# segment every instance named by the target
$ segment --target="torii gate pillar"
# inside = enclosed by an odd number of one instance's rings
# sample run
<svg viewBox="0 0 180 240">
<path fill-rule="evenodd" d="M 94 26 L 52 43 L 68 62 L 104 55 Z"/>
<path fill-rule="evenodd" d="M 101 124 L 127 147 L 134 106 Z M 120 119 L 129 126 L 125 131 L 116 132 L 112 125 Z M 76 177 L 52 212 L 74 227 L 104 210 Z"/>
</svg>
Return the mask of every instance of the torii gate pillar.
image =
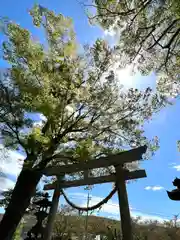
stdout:
<svg viewBox="0 0 180 240">
<path fill-rule="evenodd" d="M 126 185 L 126 180 L 124 174 L 123 168 L 121 165 L 115 167 L 116 171 L 116 180 L 118 195 L 119 200 L 119 204 L 121 220 L 121 228 L 123 239 L 124 240 L 132 240 L 132 227 L 130 213 L 128 199 Z"/>
<path fill-rule="evenodd" d="M 53 229 L 53 225 L 56 215 L 58 208 L 59 201 L 60 197 L 61 181 L 59 180 L 57 180 L 55 190 L 54 188 L 54 192 L 52 200 L 52 206 L 51 206 L 47 221 L 47 222 L 44 235 L 43 238 L 43 240 L 50 240 L 51 238 L 52 231 Z"/>
</svg>

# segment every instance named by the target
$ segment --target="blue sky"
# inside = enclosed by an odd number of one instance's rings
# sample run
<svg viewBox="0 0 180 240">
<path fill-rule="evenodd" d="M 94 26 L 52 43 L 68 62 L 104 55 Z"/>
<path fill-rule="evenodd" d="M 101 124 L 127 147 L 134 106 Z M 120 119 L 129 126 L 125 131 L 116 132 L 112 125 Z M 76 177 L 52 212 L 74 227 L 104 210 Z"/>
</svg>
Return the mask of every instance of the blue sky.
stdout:
<svg viewBox="0 0 180 240">
<path fill-rule="evenodd" d="M 155 116 L 153 120 L 145 125 L 145 129 L 146 135 L 150 138 L 157 135 L 160 139 L 160 148 L 155 155 L 150 160 L 142 162 L 142 168 L 146 169 L 147 174 L 147 178 L 128 184 L 129 202 L 132 209 L 132 216 L 142 215 L 144 218 L 155 219 L 168 219 L 179 213 L 179 202 L 174 202 L 169 200 L 166 193 L 165 189 L 172 189 L 172 181 L 177 175 L 177 178 L 180 174 L 177 170 L 180 170 L 180 162 L 179 153 L 177 150 L 176 141 L 180 139 L 179 122 L 179 116 L 180 102 L 176 101 L 176 105 L 165 108 L 159 114 Z M 77 0 L 68 0 L 64 1 L 54 0 L 41 0 L 36 2 L 57 12 L 61 12 L 65 15 L 73 18 L 78 41 L 81 43 L 91 43 L 98 37 L 111 38 L 99 28 L 90 26 L 84 12 L 83 8 L 79 4 Z M 31 17 L 27 14 L 27 10 L 33 6 L 33 0 L 27 0 L 26 1 L 20 0 L 14 1 L 10 0 L 6 0 L 1 3 L 0 16 L 6 16 L 20 24 L 24 27 L 29 29 L 32 33 L 42 41 L 43 41 L 43 35 L 36 29 L 32 27 Z M 15 181 L 20 164 L 13 159 L 23 158 L 18 153 L 14 153 L 10 153 L 9 161 L 3 158 L 0 163 L 1 167 L 8 176 L 9 180 L 0 177 L 0 189 L 3 189 L 7 186 L 13 186 L 13 181 Z M 128 75 L 128 71 L 121 71 L 119 74 L 120 80 L 127 86 L 133 86 L 143 88 L 148 85 L 154 86 L 155 82 L 155 77 L 153 74 L 148 77 L 141 77 L 140 74 L 134 77 Z M 119 213 L 117 196 L 114 196 L 110 202 L 105 206 L 99 214 L 102 215 L 112 217 L 119 217 Z M 111 188 L 111 184 L 105 184 L 103 185 L 95 186 L 91 192 L 92 198 L 90 202 L 92 204 L 98 201 L 103 197 L 107 195 Z M 85 204 L 87 192 L 80 188 L 76 188 L 67 191 L 71 199 L 80 204 Z M 0 59 L 0 69 L 7 65 Z M 2 38 L 0 36 L 0 42 L 2 42 Z M 64 204 L 64 199 L 60 201 Z"/>
</svg>

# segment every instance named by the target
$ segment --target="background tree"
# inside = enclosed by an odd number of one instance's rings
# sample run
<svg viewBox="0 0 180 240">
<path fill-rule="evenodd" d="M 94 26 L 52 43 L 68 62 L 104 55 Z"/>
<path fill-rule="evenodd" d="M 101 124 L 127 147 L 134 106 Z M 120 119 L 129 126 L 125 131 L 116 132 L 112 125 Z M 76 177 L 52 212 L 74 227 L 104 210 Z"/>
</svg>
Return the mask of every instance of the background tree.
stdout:
<svg viewBox="0 0 180 240">
<path fill-rule="evenodd" d="M 26 210 L 26 214 L 32 214 L 37 211 L 38 207 L 34 204 L 33 203 L 40 200 L 44 198 L 45 194 L 46 193 L 37 189 L 34 195 L 31 199 L 30 204 Z M 8 190 L 1 193 L 2 199 L 0 199 L 0 207 L 4 208 L 5 209 L 6 209 L 11 199 L 12 193 L 13 193 L 13 189 L 8 189 Z"/>
<path fill-rule="evenodd" d="M 66 205 L 62 205 L 57 214 L 56 217 L 53 230 L 54 239 L 56 239 L 67 240 L 71 238 L 74 233 L 76 233 L 78 237 L 78 230 L 83 228 L 79 225 L 78 212 Z"/>
<path fill-rule="evenodd" d="M 1 194 L 2 199 L 1 197 L 0 202 L 0 207 L 4 208 L 5 210 L 8 205 L 10 201 L 11 196 L 13 191 L 13 189 L 8 189 L 7 191 L 3 191 Z"/>
<path fill-rule="evenodd" d="M 119 67 L 123 67 L 130 64 L 135 64 L 136 68 L 143 74 L 148 74 L 154 71 L 158 76 L 158 90 L 164 95 L 176 96 L 180 90 L 179 74 L 180 56 L 180 2 L 176 0 L 124 0 L 120 1 L 116 0 L 92 0 L 92 5 L 88 5 L 97 9 L 95 16 L 90 16 L 90 19 L 98 23 L 105 29 L 116 32 L 117 45 L 116 47 L 117 53 L 121 62 Z"/>
<path fill-rule="evenodd" d="M 36 192 L 34 196 L 32 197 L 31 202 L 28 208 L 27 210 L 26 208 L 26 214 L 29 215 L 28 218 L 33 215 L 33 213 L 38 211 L 38 207 L 32 203 L 35 202 L 43 198 L 45 193 L 39 190 L 36 190 Z M 8 190 L 1 193 L 2 199 L 0 199 L 0 207 L 6 209 L 10 201 L 13 190 L 14 189 L 8 189 Z M 21 240 L 22 238 L 22 234 L 24 225 L 27 225 L 27 219 L 22 219 L 22 220 L 19 224 L 13 236 L 13 240 Z"/>
<path fill-rule="evenodd" d="M 22 28 L 17 24 L 10 21 L 5 21 L 3 27 L 5 38 L 3 45 L 3 57 L 11 65 L 0 84 L 0 128 L 2 140 L 6 148 L 12 148 L 22 152 L 26 155 L 21 173 L 18 178 L 8 206 L 0 225 L 0 235 L 2 240 L 10 239 L 28 206 L 38 183 L 42 176 L 44 168 L 48 165 L 54 164 L 87 161 L 105 154 L 121 151 L 125 148 L 147 144 L 149 152 L 154 152 L 157 147 L 157 137 L 150 142 L 144 135 L 143 122 L 151 117 L 152 113 L 159 110 L 161 106 L 161 102 L 156 94 L 152 94 L 151 89 L 141 92 L 131 89 L 124 93 L 119 85 L 118 79 L 113 69 L 113 49 L 104 41 L 99 39 L 91 46 L 86 46 L 84 52 L 80 52 L 76 41 L 71 19 L 67 18 L 60 14 L 56 14 L 36 4 L 30 12 L 35 26 L 45 30 L 46 44 L 35 41 L 28 30 Z M 33 114 L 43 115 L 43 122 L 39 125 L 35 124 Z"/>
<path fill-rule="evenodd" d="M 86 216 L 84 215 L 79 215 L 77 211 L 66 205 L 63 205 L 57 214 L 54 226 L 53 234 L 55 239 L 60 239 L 65 240 L 69 238 L 75 236 L 79 238 L 77 239 L 81 239 L 85 237 L 86 233 L 86 231 L 84 227 L 84 224 Z M 87 239 L 94 239 L 96 235 L 107 236 L 110 232 L 114 233 L 115 229 L 119 227 L 119 222 L 117 221 L 101 217 L 91 215 L 90 214 L 89 219 L 87 226 Z"/>
<path fill-rule="evenodd" d="M 27 208 L 25 214 L 27 215 L 23 218 L 22 218 L 13 236 L 13 240 L 20 240 L 22 239 L 22 235 L 25 225 L 27 228 L 29 224 L 27 224 L 27 222 L 29 223 L 33 222 L 34 224 L 34 219 L 31 220 L 33 221 L 29 221 L 32 217 L 33 219 L 33 214 L 39 210 L 38 206 L 33 203 L 37 201 L 38 201 L 44 198 L 45 194 L 44 192 L 37 189 L 34 196 L 31 199 L 29 207 Z M 6 210 L 7 207 L 10 201 L 12 193 L 13 193 L 13 189 L 8 189 L 8 190 L 1 193 L 2 199 L 0 199 L 0 207 L 4 208 Z"/>
<path fill-rule="evenodd" d="M 145 240 L 149 239 L 162 240 L 175 240 L 180 238 L 179 222 L 176 227 L 173 220 L 163 222 L 163 219 L 161 222 L 150 220 L 145 220 L 139 217 L 140 218 L 132 219 L 133 233 L 133 240 Z M 86 234 L 83 227 L 84 217 L 86 216 L 78 216 L 77 213 L 72 213 L 67 206 L 66 206 L 62 212 L 60 211 L 57 216 L 54 227 L 54 239 L 67 239 L 67 237 L 71 235 L 80 239 Z M 107 218 L 103 217 L 99 217 L 91 215 L 88 222 L 88 239 L 94 239 L 94 237 L 99 235 L 101 240 L 110 240 L 121 239 L 121 232 L 119 232 L 119 226 L 120 224 L 118 220 L 114 220 Z"/>
</svg>

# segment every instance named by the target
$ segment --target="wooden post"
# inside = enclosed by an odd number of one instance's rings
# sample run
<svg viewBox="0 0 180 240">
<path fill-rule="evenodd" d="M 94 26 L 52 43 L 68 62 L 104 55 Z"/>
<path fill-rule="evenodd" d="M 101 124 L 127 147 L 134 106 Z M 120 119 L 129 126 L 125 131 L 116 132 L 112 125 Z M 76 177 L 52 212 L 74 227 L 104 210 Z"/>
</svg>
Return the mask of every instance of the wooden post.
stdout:
<svg viewBox="0 0 180 240">
<path fill-rule="evenodd" d="M 49 212 L 47 223 L 45 230 L 45 234 L 44 235 L 43 240 L 49 240 L 51 239 L 52 229 L 53 231 L 53 226 L 56 215 L 58 208 L 59 201 L 60 195 L 61 182 L 57 180 L 56 185 L 53 196 L 52 201 L 52 205 Z"/>
<path fill-rule="evenodd" d="M 127 192 L 125 179 L 122 166 L 115 166 L 116 172 L 116 182 L 118 190 L 119 205 L 120 209 L 121 223 L 121 227 L 123 238 L 123 240 L 132 240 L 132 227 L 130 213 L 129 207 L 128 200 Z"/>
</svg>

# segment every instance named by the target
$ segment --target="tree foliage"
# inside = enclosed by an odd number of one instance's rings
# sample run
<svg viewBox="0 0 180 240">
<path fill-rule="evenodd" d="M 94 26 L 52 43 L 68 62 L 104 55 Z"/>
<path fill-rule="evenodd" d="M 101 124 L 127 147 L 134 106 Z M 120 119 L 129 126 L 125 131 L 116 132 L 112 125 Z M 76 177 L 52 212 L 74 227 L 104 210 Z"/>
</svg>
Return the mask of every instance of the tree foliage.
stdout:
<svg viewBox="0 0 180 240">
<path fill-rule="evenodd" d="M 4 58 L 11 66 L 6 75 L 1 83 L 0 94 L 0 105 L 1 134 L 6 147 L 15 147 L 25 151 L 26 155 L 25 164 L 32 168 L 43 168 L 54 159 L 56 160 L 56 153 L 66 154 L 71 155 L 70 161 L 76 161 L 87 160 L 105 153 L 115 150 L 121 150 L 125 147 L 132 146 L 138 146 L 149 142 L 144 135 L 142 127 L 143 121 L 150 118 L 153 112 L 160 108 L 161 103 L 156 95 L 151 93 L 151 89 L 148 89 L 144 92 L 132 89 L 126 92 L 121 91 L 116 74 L 111 67 L 113 59 L 113 51 L 104 40 L 99 39 L 91 46 L 86 47 L 83 53 L 79 53 L 72 25 L 72 20 L 61 15 L 57 15 L 53 12 L 36 5 L 30 12 L 35 26 L 44 28 L 47 42 L 45 45 L 34 40 L 29 31 L 12 22 L 4 23 L 4 33 L 7 38 L 3 43 Z M 45 119 L 41 125 L 34 124 L 33 119 L 30 117 L 32 113 L 42 114 Z"/>
<path fill-rule="evenodd" d="M 78 218 L 77 213 L 76 211 L 76 214 L 73 220 L 75 220 L 75 221 L 71 221 L 70 218 L 74 213 L 74 209 L 66 205 L 63 206 L 62 205 L 56 216 L 56 218 L 54 224 L 53 230 L 53 234 L 55 237 L 55 239 L 59 239 L 58 238 L 63 240 L 67 240 L 73 236 L 71 235 L 75 232 L 79 233 L 78 232 L 78 225 L 75 224 L 75 223 Z M 74 224 L 76 225 L 74 227 L 73 224 Z M 75 229 L 76 227 L 76 231 Z"/>
<path fill-rule="evenodd" d="M 36 212 L 38 208 L 37 206 L 33 204 L 35 202 L 42 199 L 44 197 L 45 193 L 39 190 L 38 189 L 33 197 L 32 197 L 30 206 L 28 208 L 26 211 L 27 214 L 33 214 L 33 212 Z M 13 189 L 9 189 L 1 193 L 2 198 L 0 200 L 0 207 L 4 208 L 5 209 L 6 209 L 10 201 L 13 191 Z"/>
<path fill-rule="evenodd" d="M 66 240 L 71 237 L 78 237 L 78 239 L 80 239 L 84 238 L 86 230 L 86 216 L 84 215 L 78 215 L 78 214 L 77 210 L 76 213 L 71 207 L 70 209 L 67 205 L 61 207 L 60 211 L 57 213 L 53 231 L 55 238 L 56 239 L 60 238 L 58 239 Z M 87 231 L 87 238 L 90 239 L 95 239 L 96 235 L 108 235 L 111 231 L 114 232 L 115 228 L 119 228 L 119 222 L 110 219 L 98 217 L 91 215 L 90 214 L 88 218 Z"/>
<path fill-rule="evenodd" d="M 97 9 L 95 16 L 90 17 L 91 20 L 95 20 L 105 29 L 114 30 L 118 35 L 118 40 L 116 48 L 117 52 L 120 57 L 121 62 L 120 66 L 123 67 L 128 64 L 134 64 L 141 73 L 148 74 L 153 70 L 158 76 L 158 90 L 165 95 L 176 96 L 180 90 L 179 80 L 180 36 L 180 2 L 176 0 L 124 0 L 120 1 L 116 0 L 92 0 L 92 6 Z"/>
</svg>

